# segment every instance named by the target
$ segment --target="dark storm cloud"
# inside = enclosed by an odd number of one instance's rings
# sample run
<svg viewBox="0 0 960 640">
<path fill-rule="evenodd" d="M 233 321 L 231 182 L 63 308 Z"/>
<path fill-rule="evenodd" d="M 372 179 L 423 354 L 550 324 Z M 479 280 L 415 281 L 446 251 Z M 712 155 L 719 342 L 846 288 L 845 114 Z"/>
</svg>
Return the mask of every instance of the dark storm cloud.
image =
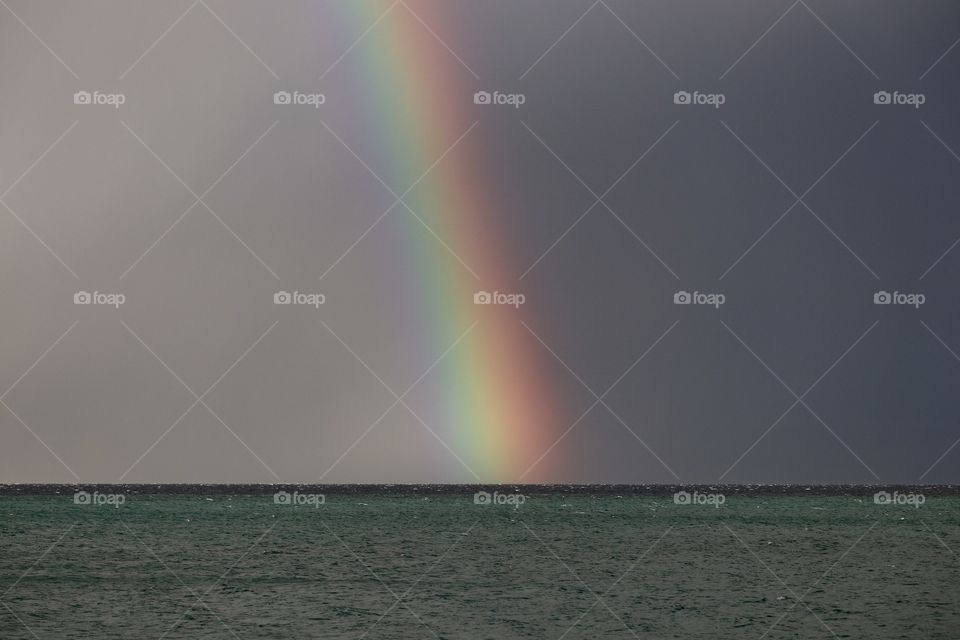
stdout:
<svg viewBox="0 0 960 640">
<path fill-rule="evenodd" d="M 464 63 L 464 86 L 525 95 L 521 108 L 475 109 L 468 94 L 445 97 L 480 122 L 488 189 L 517 282 L 534 308 L 532 328 L 564 364 L 547 353 L 549 384 L 562 401 L 560 436 L 548 480 L 591 482 L 957 482 L 960 433 L 960 309 L 955 290 L 960 250 L 948 251 L 960 234 L 960 91 L 959 9 L 951 3 L 846 3 L 449 2 L 407 1 Z M 319 120 L 381 170 L 358 107 L 337 98 L 356 95 L 365 47 L 378 47 L 378 31 L 349 48 L 387 5 L 345 28 L 343 3 L 208 2 L 211 10 L 182 3 L 32 3 L 11 1 L 0 13 L 0 130 L 1 392 L 0 482 L 65 481 L 234 482 L 274 481 L 419 482 L 471 480 L 439 442 L 400 406 L 381 418 L 400 392 L 439 354 L 419 352 L 376 305 L 412 275 L 390 272 L 401 251 L 389 242 L 417 222 L 404 212 L 387 217 L 340 262 L 336 262 L 395 199 Z M 270 304 L 275 290 L 323 292 L 333 304 L 313 316 Z M 322 110 L 277 108 L 274 91 L 323 92 Z M 72 304 L 78 290 L 125 294 L 122 308 Z M 73 104 L 78 90 L 125 96 L 122 106 Z M 893 304 L 874 304 L 877 291 L 924 295 L 923 305 Z M 722 295 L 723 305 L 673 304 L 679 292 Z M 424 29 L 438 55 L 451 55 Z"/>
</svg>

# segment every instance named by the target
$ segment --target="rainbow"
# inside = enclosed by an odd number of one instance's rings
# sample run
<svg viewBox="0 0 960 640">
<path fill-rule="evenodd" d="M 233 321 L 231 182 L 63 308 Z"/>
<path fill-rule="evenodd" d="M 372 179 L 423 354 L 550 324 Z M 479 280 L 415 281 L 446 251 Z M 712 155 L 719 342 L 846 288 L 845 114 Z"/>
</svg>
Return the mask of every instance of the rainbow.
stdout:
<svg viewBox="0 0 960 640">
<path fill-rule="evenodd" d="M 479 125 L 437 165 L 405 201 L 444 242 L 449 249 L 412 220 L 402 242 L 414 278 L 424 318 L 412 331 L 430 360 L 447 350 L 478 319 L 476 326 L 446 357 L 439 367 L 444 389 L 421 416 L 464 464 L 445 452 L 441 465 L 448 466 L 448 476 L 467 482 L 475 481 L 474 472 L 485 482 L 545 481 L 559 462 L 556 449 L 525 474 L 553 444 L 566 425 L 561 423 L 544 364 L 550 356 L 521 323 L 528 309 L 477 307 L 472 300 L 475 290 L 516 291 L 518 268 L 505 254 L 506 238 L 497 227 L 497 211 L 492 209 L 488 193 L 497 185 L 484 174 L 494 159 L 478 149 Z M 472 77 L 407 9 L 397 4 L 350 55 L 359 56 L 371 130 L 389 172 L 381 177 L 395 189 L 405 189 L 439 159 L 476 119 L 472 99 L 475 88 Z M 342 5 L 352 33 L 361 33 L 386 12 L 389 2 L 360 3 L 352 0 Z M 447 38 L 456 28 L 440 11 L 415 6 L 416 14 L 435 30 L 440 27 Z M 470 268 L 452 263 L 451 250 Z M 410 215 L 400 206 L 390 215 Z"/>
</svg>

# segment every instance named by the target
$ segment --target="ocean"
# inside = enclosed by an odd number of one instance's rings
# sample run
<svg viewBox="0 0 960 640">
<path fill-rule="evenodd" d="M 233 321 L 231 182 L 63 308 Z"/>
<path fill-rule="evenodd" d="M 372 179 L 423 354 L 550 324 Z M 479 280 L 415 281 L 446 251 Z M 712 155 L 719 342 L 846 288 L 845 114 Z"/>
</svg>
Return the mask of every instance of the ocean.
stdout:
<svg viewBox="0 0 960 640">
<path fill-rule="evenodd" d="M 690 487 L 252 486 L 18 486 L 0 488 L 0 639 L 223 638 L 255 639 L 328 638 L 487 638 L 491 639 L 724 638 L 958 638 L 960 627 L 960 494 L 949 487 Z"/>
</svg>

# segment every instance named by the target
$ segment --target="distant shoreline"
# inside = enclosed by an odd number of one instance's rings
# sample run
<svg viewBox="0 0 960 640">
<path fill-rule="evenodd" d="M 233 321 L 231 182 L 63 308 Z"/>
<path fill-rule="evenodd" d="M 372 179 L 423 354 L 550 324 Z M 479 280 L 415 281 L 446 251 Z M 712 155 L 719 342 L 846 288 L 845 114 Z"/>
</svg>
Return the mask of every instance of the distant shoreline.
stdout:
<svg viewBox="0 0 960 640">
<path fill-rule="evenodd" d="M 68 495 L 80 490 L 143 495 L 253 495 L 269 495 L 279 491 L 306 491 L 331 495 L 396 495 L 401 496 L 464 495 L 483 490 L 531 495 L 626 496 L 669 496 L 679 491 L 721 492 L 730 497 L 794 496 L 799 497 L 870 496 L 879 491 L 918 492 L 928 497 L 945 496 L 960 496 L 960 485 L 896 485 L 892 484 L 848 485 L 800 485 L 670 484 L 627 485 L 619 484 L 310 484 L 26 484 L 0 484 L 0 497 Z"/>
</svg>

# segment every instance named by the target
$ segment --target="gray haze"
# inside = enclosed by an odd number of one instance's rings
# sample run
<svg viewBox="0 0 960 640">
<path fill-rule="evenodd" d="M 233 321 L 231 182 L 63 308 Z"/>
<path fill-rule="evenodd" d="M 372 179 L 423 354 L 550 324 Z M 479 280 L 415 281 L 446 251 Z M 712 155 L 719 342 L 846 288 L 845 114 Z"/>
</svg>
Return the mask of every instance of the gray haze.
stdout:
<svg viewBox="0 0 960 640">
<path fill-rule="evenodd" d="M 542 354 L 544 384 L 558 401 L 554 440 L 579 420 L 545 457 L 536 479 L 560 482 L 958 482 L 960 476 L 960 307 L 956 286 L 960 262 L 960 86 L 960 7 L 954 2 L 715 2 L 407 0 L 357 41 L 390 3 L 328 2 L 44 2 L 8 0 L 0 13 L 0 482 L 455 482 L 475 479 L 429 431 L 399 405 L 365 433 L 407 387 L 441 354 L 441 342 L 422 352 L 406 333 L 415 308 L 383 308 L 419 274 L 393 267 L 396 241 L 419 223 L 403 208 L 390 214 L 320 279 L 394 200 L 372 171 L 399 194 L 409 186 L 388 166 L 365 100 L 390 100 L 366 89 L 365 60 L 393 28 L 418 33 L 425 48 L 463 72 L 444 98 L 466 126 L 478 121 L 463 150 L 483 149 L 483 186 L 497 206 L 490 215 L 514 279 L 499 288 L 525 292 L 531 326 L 556 359 L 530 334 L 531 348 Z M 328 302 L 319 310 L 272 304 L 275 290 L 324 292 Z M 319 108 L 272 104 L 280 90 L 322 91 L 328 101 Z M 525 94 L 521 108 L 473 104 L 472 90 Z M 123 307 L 74 305 L 75 291 L 123 292 Z M 406 400 L 426 417 L 442 381 L 428 378 Z M 720 308 L 672 303 L 678 290 L 724 294 Z M 79 90 L 124 94 L 123 106 L 73 104 Z M 922 293 L 923 306 L 873 304 L 876 291 Z M 674 104 L 677 91 L 724 95 L 722 106 Z M 922 106 L 873 103 L 877 91 L 923 95 Z M 321 119 L 367 164 L 370 172 L 321 123 Z"/>
</svg>

